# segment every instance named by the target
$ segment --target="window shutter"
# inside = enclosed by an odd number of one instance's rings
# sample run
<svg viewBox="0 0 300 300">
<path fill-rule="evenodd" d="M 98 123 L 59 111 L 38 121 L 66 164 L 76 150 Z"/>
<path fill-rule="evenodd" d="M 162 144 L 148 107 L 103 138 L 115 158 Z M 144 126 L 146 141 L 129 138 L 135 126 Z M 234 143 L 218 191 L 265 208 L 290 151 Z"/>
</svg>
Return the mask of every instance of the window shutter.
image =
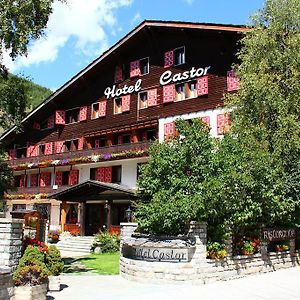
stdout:
<svg viewBox="0 0 300 300">
<path fill-rule="evenodd" d="M 84 142 L 84 137 L 80 137 L 79 139 L 78 137 L 78 150 L 83 150 Z"/>
<path fill-rule="evenodd" d="M 45 143 L 45 155 L 51 155 L 53 152 L 53 143 L 51 142 L 49 143 Z"/>
<path fill-rule="evenodd" d="M 9 160 L 17 159 L 16 158 L 16 149 L 9 149 L 8 153 L 9 155 Z"/>
<path fill-rule="evenodd" d="M 233 70 L 227 72 L 227 91 L 234 91 L 239 89 L 239 80 L 237 76 L 235 71 Z"/>
<path fill-rule="evenodd" d="M 165 52 L 164 55 L 164 68 L 166 68 L 174 65 L 174 52 L 172 49 L 171 51 Z"/>
<path fill-rule="evenodd" d="M 95 146 L 94 147 L 96 148 L 100 148 L 100 141 L 101 140 L 97 139 L 95 141 Z"/>
<path fill-rule="evenodd" d="M 147 101 L 148 107 L 157 105 L 157 89 L 151 89 L 153 90 L 148 90 L 147 93 Z"/>
<path fill-rule="evenodd" d="M 123 143 L 123 139 L 122 135 L 119 135 L 118 138 L 118 142 L 117 140 L 118 145 L 122 144 Z"/>
<path fill-rule="evenodd" d="M 27 149 L 27 151 L 26 156 L 29 157 L 34 157 L 38 156 L 38 149 L 39 151 L 38 145 L 31 145 L 33 146 L 29 146 Z"/>
<path fill-rule="evenodd" d="M 66 124 L 65 123 L 65 111 L 63 110 L 57 110 L 55 113 L 55 124 L 62 125 Z"/>
<path fill-rule="evenodd" d="M 38 174 L 32 174 L 30 177 L 30 187 L 36 187 L 38 183 Z"/>
<path fill-rule="evenodd" d="M 147 133 L 145 130 L 143 133 L 143 138 L 142 136 L 143 141 L 147 141 Z"/>
<path fill-rule="evenodd" d="M 169 85 L 167 85 L 163 86 L 163 103 L 173 102 L 175 97 L 175 85 L 173 84 Z"/>
<path fill-rule="evenodd" d="M 218 135 L 222 135 L 223 134 L 229 130 L 230 120 L 230 116 L 227 114 L 218 114 L 217 117 L 217 133 Z"/>
<path fill-rule="evenodd" d="M 101 182 L 105 182 L 105 168 L 101 167 L 99 167 L 98 169 L 97 167 L 96 174 L 96 180 Z"/>
<path fill-rule="evenodd" d="M 57 173 L 56 171 L 55 178 L 55 184 L 59 186 L 63 185 L 62 184 L 63 173 L 59 171 Z"/>
<path fill-rule="evenodd" d="M 100 101 L 99 104 L 99 117 L 103 117 L 106 116 L 106 111 L 107 101 Z"/>
<path fill-rule="evenodd" d="M 40 176 L 40 185 L 41 187 L 50 186 L 51 184 L 51 173 L 47 172 L 43 172 L 45 173 L 41 173 Z"/>
<path fill-rule="evenodd" d="M 47 128 L 53 128 L 54 126 L 54 115 L 53 115 L 49 117 L 47 121 Z"/>
<path fill-rule="evenodd" d="M 175 133 L 175 123 L 173 122 L 168 123 L 164 124 L 164 136 L 167 137 L 173 136 Z"/>
<path fill-rule="evenodd" d="M 208 128 L 209 127 L 210 129 L 210 117 L 208 116 L 204 116 L 200 118 L 202 122 L 206 124 Z"/>
<path fill-rule="evenodd" d="M 34 122 L 33 125 L 33 129 L 40 130 L 40 124 L 36 122 Z"/>
<path fill-rule="evenodd" d="M 130 95 L 125 95 L 127 96 L 122 96 L 122 112 L 126 112 L 130 110 Z"/>
<path fill-rule="evenodd" d="M 85 107 L 80 107 L 79 118 L 80 123 L 82 121 L 88 120 L 87 119 L 87 106 L 83 106 Z"/>
<path fill-rule="evenodd" d="M 105 182 L 110 182 L 111 184 L 112 180 L 112 167 L 106 167 L 104 168 L 105 170 Z"/>
<path fill-rule="evenodd" d="M 130 77 L 135 77 L 140 75 L 140 62 L 141 61 L 138 60 L 130 62 Z"/>
<path fill-rule="evenodd" d="M 205 77 L 198 78 L 197 81 L 197 95 L 200 96 L 208 94 L 208 76 L 203 76 Z"/>
<path fill-rule="evenodd" d="M 121 66 L 116 66 L 115 73 L 115 82 L 118 82 L 123 81 L 123 75 Z"/>
<path fill-rule="evenodd" d="M 26 176 L 25 175 L 21 175 L 20 180 L 19 188 L 20 186 L 20 188 L 24 188 L 25 186 Z"/>
<path fill-rule="evenodd" d="M 55 142 L 55 153 L 63 153 L 64 151 L 64 141 L 59 141 Z"/>
<path fill-rule="evenodd" d="M 79 170 L 71 170 L 69 174 L 69 185 L 74 185 L 78 184 L 78 180 Z"/>
</svg>

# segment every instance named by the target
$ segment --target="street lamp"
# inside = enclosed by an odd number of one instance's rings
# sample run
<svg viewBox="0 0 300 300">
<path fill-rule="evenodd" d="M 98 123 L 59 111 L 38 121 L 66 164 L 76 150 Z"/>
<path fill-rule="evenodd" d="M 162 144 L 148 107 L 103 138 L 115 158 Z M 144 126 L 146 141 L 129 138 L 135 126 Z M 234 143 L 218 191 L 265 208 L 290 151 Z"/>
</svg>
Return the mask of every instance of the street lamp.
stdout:
<svg viewBox="0 0 300 300">
<path fill-rule="evenodd" d="M 125 212 L 124 216 L 128 223 L 129 221 L 130 223 L 132 216 L 132 211 L 130 207 L 130 205 L 125 211 Z"/>
</svg>

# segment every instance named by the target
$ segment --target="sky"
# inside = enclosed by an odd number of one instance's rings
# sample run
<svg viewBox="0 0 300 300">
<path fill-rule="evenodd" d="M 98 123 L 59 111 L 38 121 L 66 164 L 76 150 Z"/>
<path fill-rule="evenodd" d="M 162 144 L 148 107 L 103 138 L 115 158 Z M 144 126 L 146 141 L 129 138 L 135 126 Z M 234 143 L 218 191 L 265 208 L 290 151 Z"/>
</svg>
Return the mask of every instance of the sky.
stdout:
<svg viewBox="0 0 300 300">
<path fill-rule="evenodd" d="M 67 0 L 66 4 L 56 1 L 53 5 L 53 12 L 49 19 L 48 25 L 44 37 L 30 43 L 27 57 L 21 57 L 12 62 L 7 54 L 4 55 L 4 62 L 12 73 L 26 77 L 33 81 L 54 91 L 60 87 L 106 50 L 113 45 L 145 19 L 185 21 L 205 23 L 233 24 L 237 25 L 250 24 L 249 17 L 263 7 L 264 0 Z"/>
</svg>

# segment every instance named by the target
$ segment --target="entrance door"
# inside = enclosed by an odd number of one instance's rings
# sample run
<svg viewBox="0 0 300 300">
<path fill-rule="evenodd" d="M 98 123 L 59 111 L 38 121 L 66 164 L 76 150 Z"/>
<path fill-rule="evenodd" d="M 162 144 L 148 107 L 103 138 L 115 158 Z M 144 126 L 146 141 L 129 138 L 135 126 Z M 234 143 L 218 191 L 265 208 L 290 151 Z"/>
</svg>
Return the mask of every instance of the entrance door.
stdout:
<svg viewBox="0 0 300 300">
<path fill-rule="evenodd" d="M 97 233 L 102 226 L 103 224 L 103 213 L 102 215 L 103 206 L 100 204 L 87 204 L 86 207 L 85 230 L 85 234 L 88 235 L 92 235 Z"/>
</svg>

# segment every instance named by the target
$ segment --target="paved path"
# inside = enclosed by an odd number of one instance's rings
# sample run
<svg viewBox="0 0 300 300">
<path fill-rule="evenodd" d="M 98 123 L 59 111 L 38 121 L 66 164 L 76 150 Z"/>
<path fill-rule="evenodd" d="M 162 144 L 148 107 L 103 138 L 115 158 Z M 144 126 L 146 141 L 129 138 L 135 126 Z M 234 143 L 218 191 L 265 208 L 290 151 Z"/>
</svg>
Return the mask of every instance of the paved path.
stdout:
<svg viewBox="0 0 300 300">
<path fill-rule="evenodd" d="M 192 285 L 188 284 L 174 285 L 163 285 L 143 284 L 125 280 L 119 276 L 62 276 L 61 283 L 67 286 L 61 291 L 48 294 L 47 300 L 55 299 L 56 300 L 119 300 L 161 300 L 181 300 L 183 299 L 188 300 L 193 299 L 202 300 L 263 300 L 267 299 L 278 300 L 289 300 L 300 299 L 300 267 L 281 270 L 275 272 L 250 276 L 243 278 L 234 280 L 212 283 L 205 285 Z"/>
</svg>

